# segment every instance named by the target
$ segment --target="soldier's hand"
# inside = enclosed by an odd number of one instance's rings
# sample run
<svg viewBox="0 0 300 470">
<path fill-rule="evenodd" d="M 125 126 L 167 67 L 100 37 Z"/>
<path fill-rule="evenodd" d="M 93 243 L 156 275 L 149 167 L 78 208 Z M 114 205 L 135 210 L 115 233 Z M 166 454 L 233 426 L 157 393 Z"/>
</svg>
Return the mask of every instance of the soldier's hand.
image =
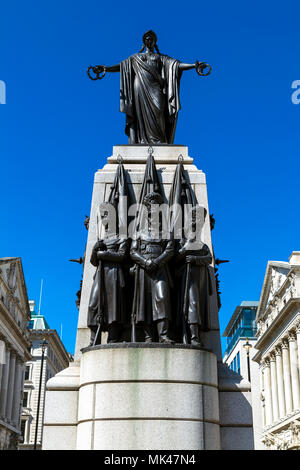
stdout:
<svg viewBox="0 0 300 470">
<path fill-rule="evenodd" d="M 101 260 L 101 259 L 105 257 L 106 253 L 106 251 L 99 251 L 101 250 L 97 251 L 97 258 Z"/>
<path fill-rule="evenodd" d="M 94 251 L 96 252 L 100 250 L 101 248 L 102 246 L 103 248 L 103 242 L 100 240 L 98 240 L 95 244 L 93 248 Z"/>
<path fill-rule="evenodd" d="M 149 258 L 146 262 L 146 264 L 145 268 L 147 272 L 152 272 L 155 268 L 155 266 L 152 260 L 150 259 Z"/>
<path fill-rule="evenodd" d="M 187 255 L 189 256 L 186 256 L 186 262 L 192 264 L 196 262 L 196 257 L 191 255 Z"/>
<path fill-rule="evenodd" d="M 160 265 L 159 267 L 159 263 L 156 262 L 156 260 L 152 260 L 153 271 L 154 270 L 155 270 L 159 269 Z"/>
</svg>

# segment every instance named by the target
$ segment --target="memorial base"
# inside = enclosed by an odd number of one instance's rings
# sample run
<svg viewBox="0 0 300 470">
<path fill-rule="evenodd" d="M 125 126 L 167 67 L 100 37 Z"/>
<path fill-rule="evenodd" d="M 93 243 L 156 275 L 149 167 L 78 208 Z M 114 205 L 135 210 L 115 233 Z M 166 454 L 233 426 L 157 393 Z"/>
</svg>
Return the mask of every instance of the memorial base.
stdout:
<svg viewBox="0 0 300 470">
<path fill-rule="evenodd" d="M 220 449 L 219 412 L 217 381 L 217 363 L 215 354 L 205 350 L 185 345 L 169 345 L 137 343 L 122 344 L 104 345 L 93 348 L 87 348 L 82 351 L 80 370 L 76 387 L 78 391 L 70 390 L 71 396 L 61 394 L 59 382 L 64 381 L 67 375 L 57 376 L 48 382 L 44 433 L 45 433 L 44 449 L 62 448 L 62 436 L 69 435 L 64 447 L 82 450 L 191 450 Z M 77 393 L 77 403 L 74 407 L 74 392 Z M 66 409 L 74 416 L 66 417 Z M 74 409 L 78 410 L 75 419 Z"/>
</svg>

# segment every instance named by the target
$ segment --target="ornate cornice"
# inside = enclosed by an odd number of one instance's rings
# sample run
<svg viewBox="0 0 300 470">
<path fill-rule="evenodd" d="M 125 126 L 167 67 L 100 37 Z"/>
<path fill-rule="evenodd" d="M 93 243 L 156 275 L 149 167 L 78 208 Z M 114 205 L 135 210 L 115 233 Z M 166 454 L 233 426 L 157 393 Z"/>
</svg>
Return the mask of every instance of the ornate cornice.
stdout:
<svg viewBox="0 0 300 470">
<path fill-rule="evenodd" d="M 270 356 L 270 362 L 275 362 L 276 358 L 275 357 L 275 352 L 273 352 L 275 351 L 271 352 L 269 358 Z"/>
<path fill-rule="evenodd" d="M 271 358 L 267 357 L 265 359 L 265 368 L 269 368 L 270 366 L 270 359 Z"/>
<path fill-rule="evenodd" d="M 296 339 L 296 332 L 294 330 L 290 330 L 288 333 L 288 340 L 289 342 L 296 341 L 297 337 Z"/>
</svg>

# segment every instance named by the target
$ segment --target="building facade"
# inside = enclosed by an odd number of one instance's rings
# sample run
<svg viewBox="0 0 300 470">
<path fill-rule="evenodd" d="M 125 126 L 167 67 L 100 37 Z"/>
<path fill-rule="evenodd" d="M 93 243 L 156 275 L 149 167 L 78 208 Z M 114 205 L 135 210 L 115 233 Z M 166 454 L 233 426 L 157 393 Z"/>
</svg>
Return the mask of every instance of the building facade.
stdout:
<svg viewBox="0 0 300 470">
<path fill-rule="evenodd" d="M 263 442 L 266 449 L 300 449 L 300 382 L 299 378 L 300 360 L 300 252 L 296 251 L 291 254 L 288 262 L 269 261 L 267 267 L 257 313 L 257 326 L 258 326 L 256 347 L 257 351 L 253 359 L 259 364 L 262 418 L 263 424 Z"/>
<path fill-rule="evenodd" d="M 262 434 L 262 428 L 260 404 L 259 395 L 260 391 L 259 384 L 259 371 L 258 364 L 252 361 L 252 359 L 256 352 L 255 346 L 257 341 L 256 334 L 257 328 L 256 321 L 256 317 L 258 305 L 258 301 L 243 301 L 235 310 L 222 336 L 227 338 L 226 349 L 223 356 L 223 362 L 234 372 L 250 382 L 251 392 L 251 401 L 253 429 L 253 433 L 254 449 L 260 449 L 263 447 L 261 442 Z"/>
<path fill-rule="evenodd" d="M 22 443 L 18 446 L 22 450 L 41 449 L 43 433 L 44 405 L 46 385 L 48 380 L 62 370 L 68 367 L 70 358 L 63 344 L 56 331 L 50 328 L 44 316 L 36 313 L 34 301 L 29 301 L 30 306 L 31 316 L 28 326 L 30 331 L 30 337 L 32 345 L 31 353 L 32 358 L 26 363 L 21 426 L 22 434 Z"/>
<path fill-rule="evenodd" d="M 17 448 L 21 430 L 20 423 L 22 394 L 23 388 L 25 363 L 30 359 L 30 347 L 29 332 L 27 326 L 30 316 L 27 294 L 21 260 L 20 258 L 0 258 L 0 450 L 11 449 Z"/>
</svg>

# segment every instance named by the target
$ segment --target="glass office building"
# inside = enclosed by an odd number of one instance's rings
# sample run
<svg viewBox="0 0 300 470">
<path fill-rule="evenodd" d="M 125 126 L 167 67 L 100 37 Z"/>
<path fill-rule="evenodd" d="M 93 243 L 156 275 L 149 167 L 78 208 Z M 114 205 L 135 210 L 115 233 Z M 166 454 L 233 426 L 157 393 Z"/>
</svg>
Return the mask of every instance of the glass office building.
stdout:
<svg viewBox="0 0 300 470">
<path fill-rule="evenodd" d="M 224 353 L 224 362 L 227 362 L 227 358 L 229 357 L 236 346 L 239 340 L 256 340 L 256 333 L 257 329 L 256 320 L 256 314 L 258 306 L 258 301 L 243 301 L 235 310 L 224 332 L 223 337 L 226 337 L 226 349 Z M 240 373 L 240 355 L 238 352 L 229 364 L 229 367 L 236 372 Z"/>
</svg>

